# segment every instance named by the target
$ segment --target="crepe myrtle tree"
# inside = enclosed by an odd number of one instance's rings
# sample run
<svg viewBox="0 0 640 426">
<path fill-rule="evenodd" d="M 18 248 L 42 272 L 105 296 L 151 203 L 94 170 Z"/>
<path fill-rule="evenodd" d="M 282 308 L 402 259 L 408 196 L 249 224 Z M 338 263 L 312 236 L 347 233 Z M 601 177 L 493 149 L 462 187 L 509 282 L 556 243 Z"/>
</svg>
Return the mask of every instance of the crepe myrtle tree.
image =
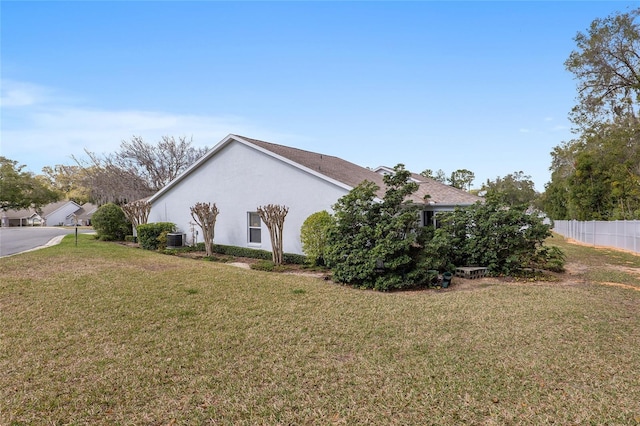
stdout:
<svg viewBox="0 0 640 426">
<path fill-rule="evenodd" d="M 206 254 L 209 257 L 213 255 L 213 245 L 215 233 L 215 225 L 219 210 L 215 203 L 207 203 L 199 202 L 190 208 L 192 218 L 199 225 L 203 232 L 203 237 Z"/>
<path fill-rule="evenodd" d="M 133 226 L 133 231 L 135 236 L 137 236 L 137 226 L 147 223 L 149 214 L 151 209 L 151 205 L 148 201 L 144 200 L 138 200 L 126 204 L 121 207 L 126 217 Z"/>
<path fill-rule="evenodd" d="M 257 212 L 261 219 L 266 225 L 269 231 L 272 247 L 272 260 L 275 265 L 282 265 L 284 256 L 283 249 L 283 229 L 284 221 L 289 209 L 286 206 L 273 204 L 267 204 L 269 205 L 257 207 Z"/>
</svg>

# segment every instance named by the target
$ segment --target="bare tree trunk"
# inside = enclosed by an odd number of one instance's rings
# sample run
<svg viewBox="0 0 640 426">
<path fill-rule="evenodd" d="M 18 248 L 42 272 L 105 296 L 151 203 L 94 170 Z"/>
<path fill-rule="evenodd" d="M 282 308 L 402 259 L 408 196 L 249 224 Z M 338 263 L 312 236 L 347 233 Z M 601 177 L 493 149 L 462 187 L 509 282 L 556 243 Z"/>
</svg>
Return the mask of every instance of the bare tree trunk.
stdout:
<svg viewBox="0 0 640 426">
<path fill-rule="evenodd" d="M 212 256 L 213 252 L 214 230 L 217 216 L 219 211 L 215 203 L 203 203 L 199 202 L 191 207 L 191 215 L 194 220 L 201 228 L 203 232 L 203 238 L 205 246 L 206 256 Z"/>
<path fill-rule="evenodd" d="M 133 227 L 134 236 L 137 236 L 137 227 L 142 224 L 146 224 L 148 220 L 149 212 L 150 214 L 151 204 L 148 202 L 143 200 L 139 200 L 123 205 L 122 209 L 127 219 L 132 223 Z"/>
<path fill-rule="evenodd" d="M 266 206 L 257 208 L 258 214 L 269 230 L 272 247 L 272 259 L 275 265 L 280 265 L 283 263 L 283 226 L 285 218 L 288 212 L 288 207 L 284 206 L 270 204 Z"/>
</svg>

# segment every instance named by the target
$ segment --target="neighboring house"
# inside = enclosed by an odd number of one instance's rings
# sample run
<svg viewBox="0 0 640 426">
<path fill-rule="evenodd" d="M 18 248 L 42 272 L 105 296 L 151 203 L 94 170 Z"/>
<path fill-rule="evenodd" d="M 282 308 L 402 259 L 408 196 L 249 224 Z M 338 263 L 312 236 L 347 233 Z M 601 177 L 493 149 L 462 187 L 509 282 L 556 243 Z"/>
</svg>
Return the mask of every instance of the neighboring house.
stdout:
<svg viewBox="0 0 640 426">
<path fill-rule="evenodd" d="M 65 200 L 43 206 L 40 210 L 40 214 L 44 220 L 44 225 L 49 226 L 61 226 L 67 224 L 68 217 L 81 208 L 80 205 L 72 201 Z"/>
<path fill-rule="evenodd" d="M 322 210 L 331 211 L 337 200 L 366 179 L 383 188 L 377 193 L 381 199 L 384 195 L 383 174 L 393 171 L 382 166 L 374 171 L 335 157 L 229 134 L 182 174 L 149 199 L 151 209 L 148 222 L 174 222 L 180 231 L 186 234 L 186 243 L 192 244 L 193 221 L 189 208 L 199 202 L 213 202 L 220 210 L 215 227 L 215 242 L 219 244 L 266 249 L 271 250 L 268 230 L 256 213 L 257 207 L 272 204 L 285 205 L 290 209 L 284 223 L 283 246 L 285 252 L 301 254 L 300 229 L 307 216 Z M 482 199 L 473 195 L 418 175 L 413 175 L 420 188 L 412 199 L 423 206 L 422 220 L 431 221 L 435 212 L 452 209 L 457 205 L 470 205 Z M 428 201 L 423 198 L 430 194 Z M 196 237 L 196 242 L 203 240 Z"/>
<path fill-rule="evenodd" d="M 9 210 L 0 212 L 0 226 L 4 227 L 17 226 L 40 226 L 43 220 L 41 216 L 36 212 L 32 209 L 22 209 L 20 210 Z"/>
<path fill-rule="evenodd" d="M 94 213 L 97 211 L 98 207 L 97 205 L 89 203 L 84 203 L 80 208 L 80 209 L 69 215 L 65 219 L 65 225 L 74 226 L 72 225 L 87 226 L 91 225 L 91 219 Z"/>
<path fill-rule="evenodd" d="M 0 213 L 0 223 L 2 227 L 15 226 L 72 226 L 76 224 L 75 217 L 76 215 L 80 220 L 77 225 L 86 225 L 90 223 L 90 217 L 97 208 L 95 205 L 88 203 L 82 206 L 72 201 L 66 200 L 49 204 L 39 209 L 10 210 Z"/>
</svg>

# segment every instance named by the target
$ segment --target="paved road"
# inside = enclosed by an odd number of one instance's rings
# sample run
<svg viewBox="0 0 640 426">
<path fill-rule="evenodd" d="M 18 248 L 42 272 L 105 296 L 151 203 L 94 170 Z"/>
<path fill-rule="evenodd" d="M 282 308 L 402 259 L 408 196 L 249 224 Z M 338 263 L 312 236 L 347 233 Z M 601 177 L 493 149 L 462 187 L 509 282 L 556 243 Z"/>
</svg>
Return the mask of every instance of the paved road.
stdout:
<svg viewBox="0 0 640 426">
<path fill-rule="evenodd" d="M 75 229 L 69 229 L 57 227 L 12 227 L 10 228 L 0 228 L 0 257 L 7 256 L 38 248 L 41 248 L 50 244 L 55 243 L 65 235 L 74 233 Z M 81 233 L 92 233 L 92 229 L 83 228 L 78 230 Z"/>
</svg>

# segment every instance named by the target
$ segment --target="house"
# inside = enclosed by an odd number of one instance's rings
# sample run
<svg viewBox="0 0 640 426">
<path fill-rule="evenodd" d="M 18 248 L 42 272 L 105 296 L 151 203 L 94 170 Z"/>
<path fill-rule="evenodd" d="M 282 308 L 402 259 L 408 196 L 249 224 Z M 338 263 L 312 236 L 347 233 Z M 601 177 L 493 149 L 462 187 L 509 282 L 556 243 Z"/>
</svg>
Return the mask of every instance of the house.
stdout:
<svg viewBox="0 0 640 426">
<path fill-rule="evenodd" d="M 93 214 L 97 211 L 98 207 L 97 205 L 90 203 L 85 203 L 76 211 L 68 215 L 65 219 L 65 225 L 70 226 L 78 225 L 83 226 L 87 226 L 91 225 L 91 219 Z"/>
<path fill-rule="evenodd" d="M 199 229 L 190 215 L 190 207 L 199 202 L 215 202 L 220 211 L 215 226 L 215 243 L 271 250 L 268 230 L 256 213 L 257 207 L 269 204 L 278 204 L 290 207 L 284 223 L 283 246 L 285 252 L 301 254 L 300 229 L 307 216 L 322 210 L 330 211 L 337 200 L 366 179 L 373 182 L 381 188 L 378 195 L 381 199 L 384 194 L 383 174 L 393 172 L 390 168 L 381 167 L 374 171 L 336 157 L 275 144 L 231 134 L 226 137 L 183 173 L 149 199 L 151 206 L 148 222 L 173 222 L 185 236 L 187 244 L 203 241 L 196 233 Z M 413 179 L 419 184 L 419 190 L 413 196 L 413 201 L 424 206 L 423 221 L 432 220 L 437 211 L 451 210 L 457 205 L 470 205 L 480 200 L 478 197 L 419 175 L 412 175 Z M 427 202 L 424 195 L 431 195 Z"/>
<path fill-rule="evenodd" d="M 19 210 L 9 210 L 0 212 L 0 226 L 4 227 L 17 226 L 42 226 L 42 218 L 34 209 L 21 209 Z"/>
<path fill-rule="evenodd" d="M 0 213 L 0 224 L 3 227 L 16 226 L 67 226 L 89 224 L 90 218 L 97 208 L 94 204 L 87 203 L 81 206 L 73 201 L 65 200 L 46 205 L 37 210 L 32 208 L 19 210 L 10 210 Z M 76 216 L 80 220 L 76 224 Z"/>
</svg>

